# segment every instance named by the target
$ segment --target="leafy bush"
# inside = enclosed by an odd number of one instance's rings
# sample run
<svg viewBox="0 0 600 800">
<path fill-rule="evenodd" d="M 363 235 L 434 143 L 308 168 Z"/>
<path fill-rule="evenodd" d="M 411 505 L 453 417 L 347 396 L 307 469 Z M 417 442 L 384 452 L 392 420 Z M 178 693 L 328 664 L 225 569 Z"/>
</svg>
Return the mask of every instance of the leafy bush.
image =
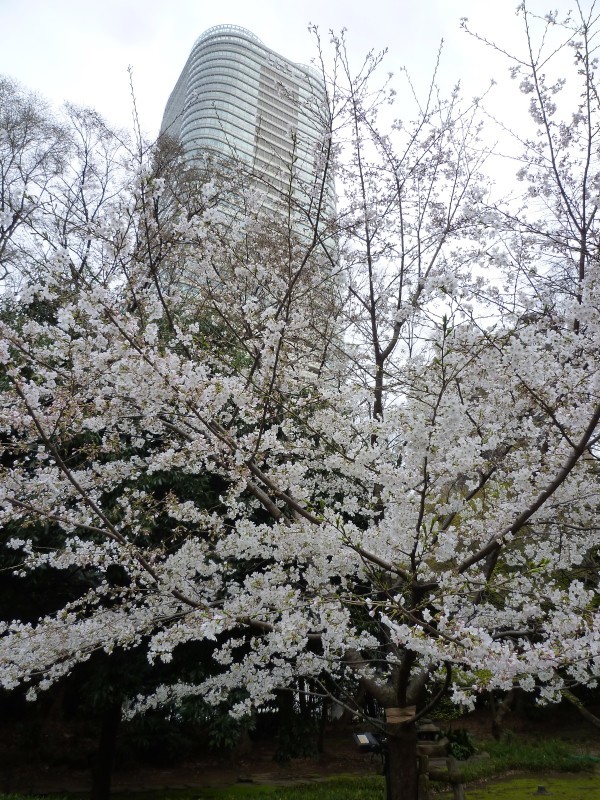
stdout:
<svg viewBox="0 0 600 800">
<path fill-rule="evenodd" d="M 476 752 L 475 744 L 471 735 L 466 729 L 460 728 L 448 732 L 446 735 L 449 741 L 449 753 L 458 760 L 462 761 L 467 759 Z"/>
<path fill-rule="evenodd" d="M 210 721 L 208 739 L 209 746 L 214 750 L 233 750 L 237 745 L 245 732 L 250 731 L 254 728 L 254 720 L 250 717 L 245 717 L 241 719 L 231 717 L 229 714 L 222 713 L 220 714 L 215 714 Z"/>
<path fill-rule="evenodd" d="M 319 728 L 319 721 L 311 717 L 294 714 L 287 717 L 279 726 L 276 736 L 276 750 L 273 759 L 280 764 L 285 764 L 294 758 L 316 758 L 318 754 Z"/>
</svg>

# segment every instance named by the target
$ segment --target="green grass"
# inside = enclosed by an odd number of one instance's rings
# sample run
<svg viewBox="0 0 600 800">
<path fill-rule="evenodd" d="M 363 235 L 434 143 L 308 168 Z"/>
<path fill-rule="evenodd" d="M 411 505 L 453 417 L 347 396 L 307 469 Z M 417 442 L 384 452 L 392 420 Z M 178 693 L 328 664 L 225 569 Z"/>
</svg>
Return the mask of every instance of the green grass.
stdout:
<svg viewBox="0 0 600 800">
<path fill-rule="evenodd" d="M 289 800 L 384 800 L 385 794 L 383 779 L 378 776 L 366 777 L 346 777 L 301 786 L 287 787 L 240 785 L 227 788 L 215 789 L 119 793 L 114 795 L 114 800 L 192 800 Z M 534 776 L 508 778 L 470 787 L 467 791 L 468 800 L 524 800 L 535 795 L 538 786 L 543 785 L 550 794 L 550 800 L 600 800 L 600 782 L 597 775 L 579 774 L 562 775 L 543 773 Z M 12 794 L 0 796 L 0 800 L 48 800 L 47 796 L 40 798 Z M 435 795 L 437 800 L 450 800 L 452 792 L 443 792 Z M 67 800 L 74 800 L 75 795 L 71 795 Z"/>
<path fill-rule="evenodd" d="M 542 775 L 502 779 L 480 786 L 468 787 L 466 794 L 468 800 L 528 800 L 536 795 L 543 798 L 543 795 L 537 795 L 538 786 L 544 786 L 548 793 L 549 800 L 600 800 L 600 782 L 597 775 L 556 775 L 548 777 L 546 773 Z M 449 800 L 453 797 L 450 791 L 436 795 L 436 800 Z"/>
<path fill-rule="evenodd" d="M 146 792 L 117 792 L 112 795 L 112 800 L 263 800 L 338 800 L 383 800 L 385 793 L 383 776 L 348 776 L 296 786 L 264 786 L 249 784 L 242 784 L 220 788 L 204 788 L 180 790 L 170 790 Z M 48 800 L 48 795 L 42 798 L 12 794 L 8 795 L 0 795 L 0 800 Z M 55 796 L 52 800 L 73 800 L 80 795 L 73 794 L 62 798 Z"/>
<path fill-rule="evenodd" d="M 528 740 L 517 739 L 510 741 L 488 741 L 478 744 L 478 751 L 489 753 L 489 758 L 476 759 L 459 765 L 467 783 L 486 778 L 501 775 L 511 771 L 520 771 L 542 773 L 546 771 L 561 772 L 573 772 L 592 771 L 599 760 L 574 751 L 572 744 L 558 740 Z"/>
<path fill-rule="evenodd" d="M 357 776 L 332 779 L 326 781 L 299 786 L 283 787 L 238 786 L 225 789 L 207 791 L 195 796 L 204 800 L 259 800 L 263 797 L 267 800 L 381 800 L 385 795 L 384 782 L 381 776 Z"/>
</svg>

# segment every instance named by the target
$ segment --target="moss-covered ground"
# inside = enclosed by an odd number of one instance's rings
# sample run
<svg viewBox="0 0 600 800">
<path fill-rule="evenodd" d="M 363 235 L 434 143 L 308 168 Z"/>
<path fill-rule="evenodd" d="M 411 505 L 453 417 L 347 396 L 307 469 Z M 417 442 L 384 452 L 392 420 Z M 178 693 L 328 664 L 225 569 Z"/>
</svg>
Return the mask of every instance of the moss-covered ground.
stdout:
<svg viewBox="0 0 600 800">
<path fill-rule="evenodd" d="M 233 787 L 206 789 L 120 793 L 114 795 L 114 800 L 263 800 L 347 800 L 383 800 L 385 793 L 383 779 L 377 776 L 367 777 L 347 776 L 298 786 L 265 786 L 241 784 Z M 600 773 L 581 772 L 576 774 L 544 773 L 532 775 L 515 775 L 469 786 L 466 793 L 467 800 L 524 800 L 547 797 L 551 800 L 600 800 Z M 0 795 L 0 800 L 48 800 L 48 796 L 41 798 L 28 798 L 22 795 Z M 435 795 L 436 800 L 450 800 L 452 792 L 441 792 Z M 79 800 L 78 796 L 70 795 L 64 800 Z"/>
<path fill-rule="evenodd" d="M 470 786 L 466 793 L 467 800 L 523 800 L 530 798 L 541 798 L 548 797 L 548 800 L 600 800 L 600 775 L 580 773 L 575 775 L 569 774 L 552 775 L 544 774 L 529 776 L 512 776 L 502 779 L 497 779 L 479 786 Z M 451 800 L 452 792 L 445 792 L 437 796 L 441 800 Z"/>
</svg>

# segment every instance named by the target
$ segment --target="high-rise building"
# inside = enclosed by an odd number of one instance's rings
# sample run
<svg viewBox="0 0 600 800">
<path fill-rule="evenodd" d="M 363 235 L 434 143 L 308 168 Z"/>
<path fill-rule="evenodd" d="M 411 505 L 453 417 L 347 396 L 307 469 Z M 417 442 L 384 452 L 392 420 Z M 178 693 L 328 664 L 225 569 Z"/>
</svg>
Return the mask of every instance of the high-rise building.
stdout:
<svg viewBox="0 0 600 800">
<path fill-rule="evenodd" d="M 198 38 L 166 105 L 161 130 L 179 140 L 188 160 L 199 160 L 207 156 L 230 158 L 242 166 L 262 190 L 263 204 L 268 209 L 275 212 L 291 200 L 299 206 L 304 198 L 314 198 L 323 180 L 323 149 L 326 144 L 327 121 L 324 83 L 319 74 L 311 67 L 294 63 L 268 48 L 251 32 L 235 25 L 221 25 L 209 29 Z M 334 202 L 332 177 L 326 177 L 325 208 L 332 210 Z"/>
</svg>

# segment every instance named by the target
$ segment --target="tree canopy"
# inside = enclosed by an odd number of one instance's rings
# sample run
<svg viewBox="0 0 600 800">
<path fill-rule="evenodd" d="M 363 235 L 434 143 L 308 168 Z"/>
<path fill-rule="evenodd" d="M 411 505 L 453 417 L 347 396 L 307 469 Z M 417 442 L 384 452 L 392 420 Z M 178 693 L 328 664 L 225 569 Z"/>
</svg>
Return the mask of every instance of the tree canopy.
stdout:
<svg viewBox="0 0 600 800">
<path fill-rule="evenodd" d="M 435 84 L 414 118 L 389 119 L 390 87 L 376 84 L 380 57 L 371 54 L 354 74 L 342 38 L 334 38 L 332 62 L 322 59 L 330 97 L 313 185 L 300 200 L 292 172 L 281 203 L 289 212 L 266 217 L 252 169 L 214 161 L 190 170 L 170 143 L 151 155 L 110 131 L 93 112 L 70 108 L 64 135 L 38 105 L 30 138 L 0 140 L 0 164 L 4 177 L 0 222 L 5 291 L 0 324 L 0 401 L 1 461 L 0 516 L 23 575 L 49 568 L 87 576 L 66 603 L 35 620 L 6 617 L 0 625 L 0 684 L 7 689 L 26 684 L 32 697 L 96 651 L 145 647 L 149 660 L 168 662 L 181 643 L 202 641 L 216 668 L 196 683 L 167 684 L 132 703 L 138 710 L 197 694 L 214 705 L 234 696 L 233 713 L 242 717 L 300 679 L 358 713 L 353 690 L 360 683 L 383 707 L 404 709 L 405 725 L 386 725 L 390 741 L 412 748 L 414 724 L 444 693 L 468 707 L 483 690 L 523 688 L 550 702 L 579 684 L 595 686 L 600 668 L 600 615 L 598 609 L 598 357 L 600 338 L 598 254 L 599 116 L 594 38 L 598 28 L 593 7 L 569 19 L 535 18 L 521 7 L 530 51 L 511 58 L 531 108 L 532 130 L 519 132 L 518 172 L 511 197 L 499 201 L 485 169 L 493 160 L 480 103 L 440 97 Z M 13 86 L 9 105 L 19 130 L 30 122 L 24 93 Z M 224 210 L 221 198 L 232 190 L 245 200 L 242 218 Z M 575 63 L 570 81 L 551 77 L 566 55 Z M 334 172 L 338 208 L 319 201 Z M 417 789 L 406 774 L 394 797 L 412 797 Z M 37 194 L 20 165 L 35 163 Z M 39 538 L 40 523 L 52 526 L 52 538 Z"/>
</svg>

